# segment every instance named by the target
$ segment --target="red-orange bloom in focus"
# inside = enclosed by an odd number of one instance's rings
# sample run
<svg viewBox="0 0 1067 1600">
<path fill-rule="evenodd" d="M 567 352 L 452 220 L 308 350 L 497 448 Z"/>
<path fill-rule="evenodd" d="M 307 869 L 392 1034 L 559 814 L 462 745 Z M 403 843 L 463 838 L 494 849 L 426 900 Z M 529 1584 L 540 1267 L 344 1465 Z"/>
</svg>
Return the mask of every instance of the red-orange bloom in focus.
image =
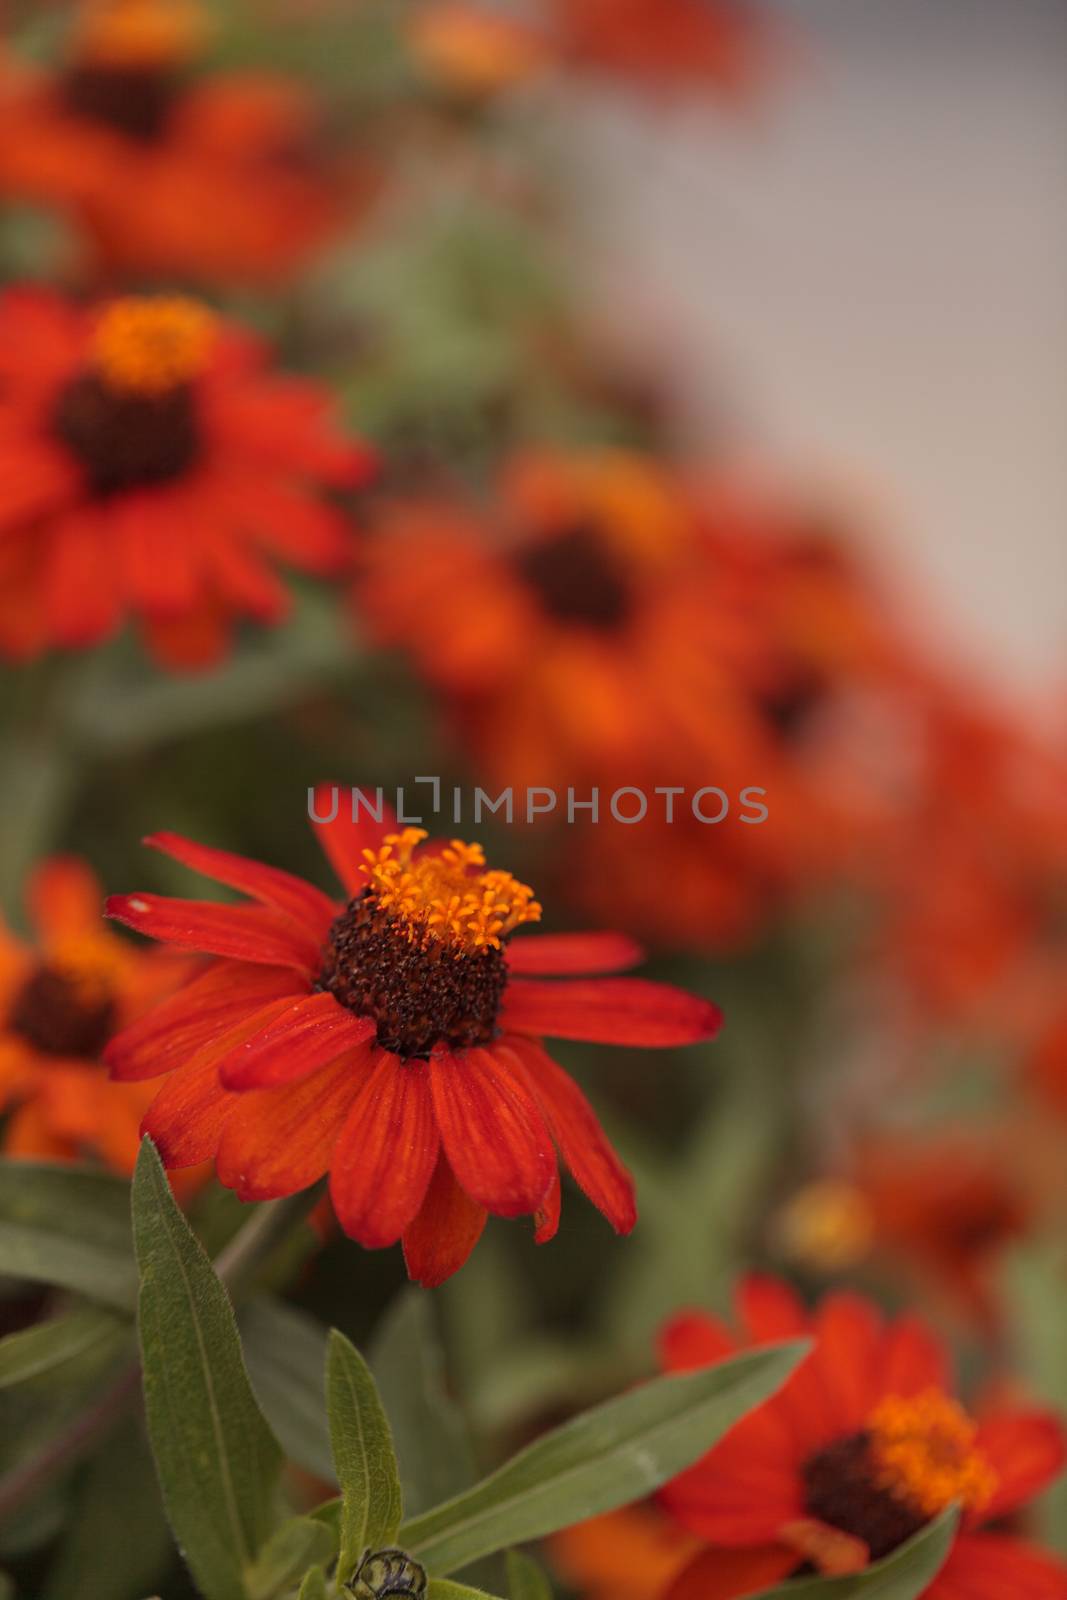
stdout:
<svg viewBox="0 0 1067 1600">
<path fill-rule="evenodd" d="M 112 1032 L 129 1024 L 176 987 L 187 974 L 188 958 L 142 949 L 116 937 L 102 920 L 102 892 L 91 870 L 77 858 L 56 857 L 39 864 L 28 883 L 27 902 L 37 939 L 29 946 L 0 925 L 0 1109 L 7 1118 L 0 1144 L 8 1155 L 60 1160 L 95 1157 L 120 1172 L 132 1171 L 139 1144 L 139 1125 L 149 1100 L 143 1085 L 113 1083 L 101 1062 L 101 1051 Z"/>
<path fill-rule="evenodd" d="M 314 106 L 298 87 L 272 76 L 226 73 L 206 75 L 195 70 L 208 31 L 200 8 L 186 0 L 105 0 L 82 8 L 65 62 L 54 70 L 36 72 L 9 59 L 0 65 L 0 193 L 64 211 L 77 223 L 97 271 L 215 281 L 263 279 L 291 272 L 332 231 L 347 204 L 365 204 L 377 181 L 366 174 L 341 177 L 321 158 Z"/>
<path fill-rule="evenodd" d="M 138 894 L 112 898 L 109 913 L 150 936 L 218 957 L 206 975 L 111 1044 L 107 1056 L 117 1077 L 130 1082 L 169 1073 L 143 1124 L 170 1167 L 214 1159 L 220 1180 L 248 1201 L 276 1197 L 306 1188 L 329 1170 L 333 1204 L 344 1231 L 370 1249 L 402 1241 L 410 1275 L 425 1284 L 437 1284 L 464 1264 L 488 1215 L 536 1217 L 538 1243 L 555 1235 L 560 1207 L 557 1149 L 580 1187 L 620 1233 L 630 1231 L 636 1218 L 632 1185 L 579 1088 L 546 1052 L 541 1036 L 666 1047 L 712 1037 L 721 1020 L 716 1007 L 678 990 L 638 980 L 590 976 L 630 966 L 640 954 L 629 940 L 610 934 L 511 937 L 541 914 L 530 889 L 506 872 L 488 869 L 476 844 L 425 845 L 422 830 L 394 831 L 336 808 L 320 836 L 347 895 L 341 902 L 285 872 L 166 834 L 147 841 L 190 866 L 250 896 L 254 905 L 227 906 Z M 545 981 L 549 974 L 570 974 L 570 982 Z"/>
<path fill-rule="evenodd" d="M 236 618 L 277 625 L 288 613 L 289 593 L 273 568 L 276 561 L 319 575 L 337 574 L 350 560 L 351 538 L 344 518 L 322 501 L 321 490 L 364 482 L 371 465 L 368 451 L 343 440 L 329 421 L 326 396 L 314 384 L 272 376 L 257 343 L 194 302 L 178 297 L 120 299 L 90 311 L 43 292 L 11 291 L 0 303 L 0 651 L 14 660 L 36 656 L 50 645 L 82 649 L 107 637 L 130 613 L 139 619 L 151 653 L 169 667 L 204 666 L 224 655 Z"/>
<path fill-rule="evenodd" d="M 1048 1553 L 995 1529 L 1048 1487 L 1067 1459 L 1064 1430 L 1051 1412 L 998 1408 L 973 1420 L 952 1395 L 946 1350 L 921 1320 L 906 1316 L 887 1322 L 870 1302 L 850 1294 L 833 1294 L 809 1314 L 787 1285 L 757 1276 L 742 1283 L 738 1304 L 738 1334 L 704 1313 L 682 1314 L 667 1327 L 662 1340 L 663 1362 L 672 1372 L 707 1367 L 745 1347 L 806 1335 L 815 1339 L 814 1350 L 783 1390 L 736 1426 L 705 1458 L 661 1490 L 660 1502 L 688 1534 L 698 1535 L 707 1545 L 667 1588 L 664 1600 L 746 1597 L 807 1568 L 834 1575 L 857 1571 L 895 1551 L 955 1502 L 964 1513 L 946 1565 L 924 1592 L 928 1600 L 964 1600 L 1025 1595 L 1028 1600 L 1063 1600 L 1067 1595 L 1067 1566 Z"/>
</svg>

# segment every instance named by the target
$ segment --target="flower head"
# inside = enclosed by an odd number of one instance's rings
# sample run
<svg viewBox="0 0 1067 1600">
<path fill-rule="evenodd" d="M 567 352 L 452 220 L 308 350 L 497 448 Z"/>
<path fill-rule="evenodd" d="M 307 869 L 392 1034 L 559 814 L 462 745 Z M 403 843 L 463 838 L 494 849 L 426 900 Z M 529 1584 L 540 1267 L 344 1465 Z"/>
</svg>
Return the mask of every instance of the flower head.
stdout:
<svg viewBox="0 0 1067 1600">
<path fill-rule="evenodd" d="M 812 1354 L 780 1393 L 750 1415 L 701 1461 L 666 1486 L 658 1498 L 666 1512 L 706 1546 L 665 1589 L 665 1600 L 682 1600 L 717 1575 L 723 1600 L 750 1594 L 810 1567 L 829 1574 L 856 1572 L 894 1552 L 954 1503 L 964 1512 L 948 1563 L 923 1594 L 933 1600 L 978 1593 L 1031 1594 L 1044 1600 L 1067 1595 L 1067 1566 L 993 1529 L 1047 1487 L 1067 1460 L 1067 1441 L 1058 1419 L 1046 1412 L 999 1408 L 972 1418 L 952 1394 L 945 1353 L 938 1339 L 914 1317 L 886 1322 L 872 1304 L 851 1294 L 831 1295 L 810 1315 L 784 1283 L 754 1276 L 742 1285 L 739 1300 L 740 1335 L 702 1313 L 683 1314 L 666 1327 L 662 1342 L 664 1361 L 671 1371 L 711 1365 L 738 1348 L 808 1333 L 815 1341 Z M 999 1588 L 973 1587 L 981 1574 L 998 1573 Z"/>
<path fill-rule="evenodd" d="M 157 274 L 207 281 L 273 277 L 294 269 L 335 227 L 345 205 L 365 205 L 378 180 L 364 169 L 341 172 L 335 161 L 324 159 L 313 108 L 298 88 L 274 77 L 201 71 L 201 56 L 211 29 L 207 12 L 193 0 L 97 0 L 76 9 L 64 61 L 42 73 L 10 65 L 4 82 L 0 158 L 0 192 L 61 209 L 75 224 L 95 266 L 134 276 Z"/>
<path fill-rule="evenodd" d="M 313 385 L 273 377 L 257 345 L 195 301 L 180 297 L 127 297 L 87 310 L 44 292 L 22 291 L 0 299 L 0 465 L 5 486 L 0 496 L 0 652 L 17 659 L 34 656 L 50 645 L 85 647 L 105 637 L 130 613 L 139 619 L 151 651 L 163 662 L 176 667 L 205 665 L 223 655 L 234 620 L 245 616 L 269 625 L 283 620 L 289 598 L 271 563 L 276 559 L 323 576 L 341 571 L 350 557 L 351 539 L 342 517 L 322 502 L 320 490 L 359 483 L 370 469 L 369 453 L 333 432 L 325 398 Z"/>
<path fill-rule="evenodd" d="M 112 1082 L 101 1062 L 102 1050 L 113 1032 L 135 1019 L 188 975 L 189 959 L 162 952 L 146 952 L 115 936 L 101 920 L 102 892 L 90 869 L 76 857 L 53 857 L 38 866 L 28 882 L 27 901 L 35 936 L 29 945 L 0 928 L 0 1107 L 7 1115 L 2 1144 L 7 1154 L 65 1160 L 93 1157 L 122 1172 L 132 1171 L 139 1143 L 139 1124 L 148 1100 L 142 1087 Z"/>
<path fill-rule="evenodd" d="M 721 1021 L 716 1008 L 679 990 L 634 979 L 591 977 L 630 966 L 640 954 L 629 940 L 609 934 L 529 936 L 521 931 L 541 914 L 530 889 L 504 871 L 487 868 L 480 847 L 456 841 L 439 848 L 417 831 L 339 815 L 320 834 L 347 896 L 340 903 L 287 873 L 165 834 L 148 842 L 252 898 L 254 905 L 229 906 L 130 894 L 109 901 L 109 914 L 156 938 L 217 957 L 207 974 L 108 1046 L 115 1077 L 128 1082 L 168 1074 L 143 1123 L 168 1165 L 180 1167 L 214 1157 L 220 1180 L 248 1200 L 294 1193 L 329 1172 L 333 1204 L 345 1232 L 372 1249 L 402 1241 L 410 1273 L 424 1283 L 438 1283 L 463 1264 L 489 1214 L 535 1216 L 539 1243 L 554 1236 L 560 1215 L 557 1150 L 583 1190 L 620 1233 L 635 1224 L 633 1187 L 580 1089 L 547 1053 L 542 1035 L 664 1047 L 712 1037 Z M 545 982 L 547 974 L 571 974 L 568 982 Z"/>
</svg>

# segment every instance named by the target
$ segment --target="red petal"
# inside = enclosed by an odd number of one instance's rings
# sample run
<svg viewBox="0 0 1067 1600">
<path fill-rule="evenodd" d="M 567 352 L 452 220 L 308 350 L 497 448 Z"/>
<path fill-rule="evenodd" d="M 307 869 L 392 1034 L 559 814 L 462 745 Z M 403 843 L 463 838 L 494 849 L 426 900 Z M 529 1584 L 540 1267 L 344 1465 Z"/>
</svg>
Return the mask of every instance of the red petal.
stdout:
<svg viewBox="0 0 1067 1600">
<path fill-rule="evenodd" d="M 475 1203 L 457 1182 L 442 1151 L 420 1211 L 403 1236 L 403 1251 L 409 1275 L 412 1280 L 427 1288 L 437 1287 L 464 1265 L 482 1233 L 487 1215 L 486 1210 Z"/>
<path fill-rule="evenodd" d="M 718 1363 L 737 1352 L 736 1340 L 722 1323 L 707 1313 L 699 1311 L 680 1312 L 666 1324 L 659 1337 L 659 1352 L 661 1362 L 666 1372 L 681 1372 L 697 1370 Z"/>
<path fill-rule="evenodd" d="M 1067 1566 L 1054 1556 L 1021 1541 L 1000 1535 L 963 1534 L 959 1537 L 939 1575 L 924 1593 L 923 1600 L 1067 1600 Z"/>
<path fill-rule="evenodd" d="M 286 618 L 291 608 L 291 600 L 287 588 L 257 552 L 243 547 L 221 530 L 217 530 L 219 536 L 209 541 L 207 557 L 215 586 L 227 605 L 265 625 L 276 625 Z"/>
<path fill-rule="evenodd" d="M 612 1149 L 589 1102 L 573 1079 L 536 1042 L 508 1037 L 496 1048 L 501 1055 L 509 1046 L 523 1078 L 524 1083 L 541 1108 L 561 1156 L 583 1192 L 621 1235 L 631 1232 L 637 1219 L 633 1180 Z"/>
<path fill-rule="evenodd" d="M 315 886 L 292 874 L 233 853 L 202 845 L 171 832 L 161 832 L 146 837 L 143 843 L 179 861 L 202 875 L 224 884 L 305 924 L 319 940 L 323 940 L 340 908 Z"/>
<path fill-rule="evenodd" d="M 194 1060 L 175 1072 L 163 1083 L 142 1121 L 141 1131 L 152 1138 L 166 1167 L 189 1167 L 214 1157 L 226 1118 L 238 1103 L 238 1098 L 220 1086 L 214 1060 Z"/>
<path fill-rule="evenodd" d="M 340 1057 L 325 1068 L 298 1084 L 240 1094 L 226 1121 L 216 1157 L 219 1180 L 246 1201 L 263 1200 L 294 1193 L 314 1183 L 328 1170 L 345 1118 L 365 1082 L 370 1055 L 356 1051 Z"/>
<path fill-rule="evenodd" d="M 103 894 L 98 879 L 85 862 L 75 856 L 55 856 L 39 863 L 30 876 L 26 894 L 29 915 L 45 943 L 89 931 L 100 932 L 103 909 Z"/>
<path fill-rule="evenodd" d="M 125 1081 L 148 1079 L 179 1068 L 211 1040 L 222 1041 L 230 1028 L 260 1011 L 268 1002 L 300 995 L 299 982 L 290 970 L 258 967 L 224 960 L 126 1029 L 106 1046 L 103 1057 L 115 1078 Z"/>
<path fill-rule="evenodd" d="M 331 993 L 317 993 L 296 998 L 289 1007 L 260 1031 L 218 1060 L 219 1078 L 227 1088 L 238 1091 L 268 1088 L 297 1081 L 319 1070 L 343 1053 L 364 1045 L 375 1032 L 374 1020 L 358 1018 L 338 1003 Z"/>
<path fill-rule="evenodd" d="M 0 476 L 0 532 L 19 524 L 31 524 L 46 512 L 53 512 L 61 506 L 74 503 L 79 497 L 78 471 L 71 459 L 51 444 L 28 438 L 6 441 Z"/>
<path fill-rule="evenodd" d="M 606 973 L 624 970 L 640 963 L 645 953 L 636 942 L 624 935 L 610 932 L 548 935 L 524 935 L 506 945 L 507 964 L 512 973 L 539 976 Z"/>
<path fill-rule="evenodd" d="M 877 1401 L 885 1394 L 882 1360 L 883 1322 L 874 1305 L 857 1295 L 841 1292 L 829 1295 L 822 1302 L 815 1317 L 816 1350 L 808 1369 L 812 1381 L 817 1373 L 822 1383 L 827 1426 L 842 1437 L 862 1430 Z"/>
<path fill-rule="evenodd" d="M 742 1597 L 753 1596 L 788 1576 L 797 1566 L 797 1556 L 779 1546 L 764 1546 L 745 1550 L 709 1549 L 698 1554 L 667 1588 L 661 1600 L 720 1600 L 738 1600 Z"/>
<path fill-rule="evenodd" d="M 428 1069 L 424 1063 L 402 1063 L 390 1052 L 382 1052 L 371 1076 L 351 1110 L 338 1139 L 331 1171 L 331 1196 L 339 1220 L 345 1232 L 369 1249 L 393 1244 L 412 1223 L 424 1201 L 437 1158 L 439 1142 L 430 1089 Z"/>
<path fill-rule="evenodd" d="M 562 1198 L 560 1179 L 557 1166 L 548 1193 L 540 1209 L 535 1215 L 535 1243 L 541 1245 L 549 1242 L 557 1236 L 560 1221 Z"/>
<path fill-rule="evenodd" d="M 198 541 L 189 534 L 198 525 L 199 511 L 193 496 L 175 491 L 173 487 L 168 491 L 146 491 L 119 496 L 111 513 L 117 559 L 117 580 L 131 608 L 160 617 L 180 616 L 191 610 L 200 598 L 203 587 L 198 554 Z"/>
<path fill-rule="evenodd" d="M 948 1391 L 951 1385 L 948 1356 L 943 1342 L 917 1317 L 906 1315 L 895 1320 L 887 1331 L 880 1359 L 881 1390 L 883 1394 L 906 1397 L 920 1394 L 931 1387 Z"/>
<path fill-rule="evenodd" d="M 547 1127 L 537 1105 L 505 1062 L 499 1061 L 491 1049 L 476 1048 L 455 1053 L 436 1051 L 430 1059 L 430 1073 L 436 1117 L 446 1154 L 456 1178 L 472 1199 L 497 1215 L 512 1216 L 537 1213 L 546 1199 L 555 1169 L 555 1156 Z"/>
<path fill-rule="evenodd" d="M 553 983 L 515 979 L 507 985 L 501 1019 L 504 1030 L 595 1042 L 652 1047 L 675 1046 L 712 1038 L 720 1028 L 723 1016 L 716 1006 L 673 987 L 637 979 L 606 979 Z"/>
<path fill-rule="evenodd" d="M 1067 1442 L 1060 1420 L 1049 1411 L 1030 1411 L 992 1415 L 982 1420 L 976 1444 L 989 1460 L 998 1477 L 998 1486 L 992 1502 L 983 1510 L 981 1521 L 991 1521 L 1004 1517 L 1037 1496 L 1060 1475 L 1067 1460 Z"/>
<path fill-rule="evenodd" d="M 67 513 L 54 528 L 48 544 L 45 571 L 45 607 L 50 629 L 57 644 L 73 648 L 82 648 L 97 643 L 113 631 L 120 619 L 120 607 L 100 513 L 81 508 Z"/>
<path fill-rule="evenodd" d="M 775 1342 L 802 1336 L 810 1332 L 810 1320 L 798 1295 L 789 1285 L 767 1274 L 750 1273 L 742 1279 L 737 1292 L 739 1316 L 754 1343 Z"/>
<path fill-rule="evenodd" d="M 230 906 L 145 894 L 111 896 L 106 903 L 106 914 L 150 937 L 186 948 L 258 964 L 292 967 L 309 974 L 318 967 L 320 951 L 313 941 L 288 919 L 271 910 L 246 906 Z"/>
<path fill-rule="evenodd" d="M 395 818 L 383 801 L 381 822 L 376 822 L 365 806 L 359 808 L 357 821 L 352 820 L 352 794 L 350 788 L 341 785 L 319 784 L 314 793 L 312 822 L 318 839 L 341 882 L 351 895 L 360 893 L 366 885 L 363 851 L 378 845 L 383 837 L 395 827 Z M 375 793 L 366 793 L 366 800 L 377 810 Z M 319 822 L 318 818 L 331 816 L 336 801 L 337 816 L 332 820 Z"/>
</svg>

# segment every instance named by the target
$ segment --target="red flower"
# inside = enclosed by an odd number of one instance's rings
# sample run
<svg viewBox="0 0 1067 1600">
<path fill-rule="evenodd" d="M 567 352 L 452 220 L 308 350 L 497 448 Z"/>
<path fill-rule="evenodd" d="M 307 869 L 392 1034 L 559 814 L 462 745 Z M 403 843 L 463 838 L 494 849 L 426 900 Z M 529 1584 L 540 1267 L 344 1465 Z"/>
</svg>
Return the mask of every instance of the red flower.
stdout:
<svg viewBox="0 0 1067 1600">
<path fill-rule="evenodd" d="M 147 842 L 252 898 L 254 905 L 229 906 L 135 894 L 111 899 L 109 913 L 145 934 L 219 957 L 204 977 L 112 1043 L 107 1054 L 115 1076 L 130 1081 L 170 1073 L 143 1123 L 169 1167 L 215 1158 L 219 1179 L 249 1201 L 300 1191 L 329 1170 L 333 1203 L 345 1232 L 370 1249 L 402 1240 L 410 1274 L 425 1284 L 438 1284 L 464 1264 L 488 1214 L 536 1216 L 539 1243 L 555 1235 L 560 1212 L 557 1148 L 581 1188 L 619 1232 L 629 1232 L 636 1219 L 632 1186 L 579 1088 L 545 1051 L 540 1035 L 662 1047 L 713 1037 L 721 1020 L 716 1008 L 681 991 L 637 980 L 587 976 L 630 966 L 640 953 L 628 940 L 607 933 L 510 939 L 517 928 L 541 916 L 531 891 L 506 872 L 487 870 L 478 845 L 423 846 L 424 833 L 338 817 L 321 829 L 324 846 L 346 890 L 347 905 L 282 871 L 164 834 Z M 544 980 L 562 972 L 573 976 L 567 984 Z"/>
<path fill-rule="evenodd" d="M 188 959 L 165 952 L 137 950 L 130 942 L 116 938 L 101 920 L 102 893 L 92 871 L 76 857 L 55 857 L 38 864 L 27 885 L 27 906 L 36 937 L 29 946 L 0 925 L 0 1109 L 7 1117 L 1 1141 L 6 1155 L 73 1161 L 91 1155 L 120 1172 L 132 1171 L 139 1144 L 138 1127 L 148 1101 L 143 1085 L 113 1083 L 101 1065 L 101 1052 L 110 1033 L 139 1017 L 187 976 Z"/>
<path fill-rule="evenodd" d="M 59 208 L 77 224 L 95 269 L 137 277 L 172 276 L 200 281 L 269 279 L 292 272 L 336 228 L 346 209 L 364 208 L 378 187 L 378 174 L 362 168 L 342 173 L 324 153 L 314 105 L 298 86 L 272 75 L 199 70 L 210 19 L 188 0 L 105 0 L 79 8 L 65 61 L 39 72 L 7 59 L 0 66 L 0 193 Z"/>
<path fill-rule="evenodd" d="M 737 1425 L 716 1448 L 661 1491 L 661 1502 L 685 1529 L 708 1543 L 667 1590 L 665 1600 L 701 1595 L 723 1600 L 750 1595 L 808 1566 L 830 1574 L 857 1571 L 893 1552 L 956 1501 L 965 1511 L 948 1562 L 924 1594 L 931 1600 L 1066 1599 L 1067 1567 L 1049 1554 L 992 1529 L 1042 1492 L 1065 1465 L 1067 1443 L 1060 1422 L 1048 1412 L 997 1409 L 973 1421 L 950 1393 L 946 1353 L 938 1340 L 919 1320 L 905 1316 L 887 1324 L 872 1304 L 852 1294 L 831 1295 L 810 1315 L 789 1288 L 775 1280 L 753 1276 L 741 1285 L 738 1310 L 740 1337 L 703 1312 L 681 1315 L 668 1326 L 661 1341 L 665 1364 L 670 1371 L 703 1368 L 743 1348 L 801 1334 L 815 1338 L 813 1353 L 781 1392 Z"/>
<path fill-rule="evenodd" d="M 660 89 L 707 83 L 729 96 L 748 91 L 766 75 L 768 51 L 765 22 L 744 0 L 548 0 L 561 54 L 583 67 L 608 72 Z"/>
<path fill-rule="evenodd" d="M 185 298 L 120 299 L 92 312 L 44 292 L 11 292 L 0 303 L 0 652 L 15 659 L 33 657 L 50 645 L 88 647 L 110 634 L 128 613 L 139 617 L 152 654 L 169 666 L 202 666 L 223 655 L 236 617 L 277 625 L 286 615 L 289 594 L 271 566 L 276 559 L 317 574 L 336 573 L 348 560 L 351 539 L 343 519 L 317 497 L 321 486 L 358 484 L 369 471 L 369 453 L 335 435 L 325 415 L 326 399 L 313 384 L 270 377 L 257 344 Z"/>
</svg>

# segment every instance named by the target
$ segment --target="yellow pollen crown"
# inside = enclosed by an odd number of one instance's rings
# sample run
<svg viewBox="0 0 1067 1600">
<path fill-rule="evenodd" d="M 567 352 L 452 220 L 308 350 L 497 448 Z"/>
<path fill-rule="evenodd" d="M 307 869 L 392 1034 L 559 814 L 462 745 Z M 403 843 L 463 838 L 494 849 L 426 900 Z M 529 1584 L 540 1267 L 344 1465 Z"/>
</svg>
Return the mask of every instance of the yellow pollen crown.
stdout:
<svg viewBox="0 0 1067 1600">
<path fill-rule="evenodd" d="M 156 297 L 125 297 L 112 302 L 103 312 L 94 331 L 92 342 L 92 365 L 111 390 L 127 394 L 158 397 L 186 383 L 202 371 L 209 358 L 215 331 L 215 320 L 211 311 L 185 296 Z"/>
<path fill-rule="evenodd" d="M 779 1216 L 777 1229 L 782 1246 L 791 1259 L 825 1272 L 839 1272 L 855 1266 L 868 1255 L 874 1243 L 875 1223 L 870 1204 L 858 1188 L 842 1180 L 822 1179 L 803 1187 L 790 1199 Z"/>
<path fill-rule="evenodd" d="M 981 1511 L 990 1503 L 997 1486 L 997 1475 L 975 1443 L 978 1427 L 958 1403 L 934 1388 L 910 1398 L 891 1396 L 879 1404 L 868 1423 L 872 1457 L 882 1489 L 932 1518 L 957 1501 L 969 1511 Z"/>
<path fill-rule="evenodd" d="M 205 10 L 193 0 L 103 0 L 88 7 L 77 26 L 74 39 L 74 56 L 79 63 L 118 68 L 147 68 L 182 64 L 202 53 L 211 32 L 210 20 Z"/>
<path fill-rule="evenodd" d="M 416 942 L 426 935 L 466 951 L 501 948 L 502 940 L 521 924 L 540 920 L 542 908 L 533 897 L 533 890 L 506 871 L 486 870 L 482 846 L 453 840 L 445 848 L 414 858 L 413 851 L 428 836 L 423 829 L 410 828 L 388 835 L 378 850 L 365 849 L 363 871 L 379 906 L 403 923 L 409 938 Z"/>
</svg>

